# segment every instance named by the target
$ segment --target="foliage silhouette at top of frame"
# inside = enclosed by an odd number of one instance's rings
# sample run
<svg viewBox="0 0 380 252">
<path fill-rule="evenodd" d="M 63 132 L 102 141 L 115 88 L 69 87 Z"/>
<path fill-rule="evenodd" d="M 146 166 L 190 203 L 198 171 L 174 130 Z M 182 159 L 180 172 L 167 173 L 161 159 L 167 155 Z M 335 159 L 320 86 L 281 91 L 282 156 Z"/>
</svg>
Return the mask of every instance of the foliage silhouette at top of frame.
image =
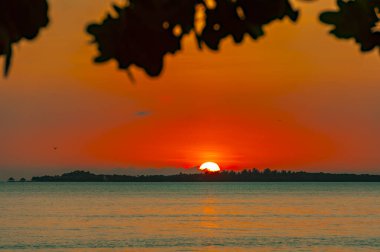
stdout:
<svg viewBox="0 0 380 252">
<path fill-rule="evenodd" d="M 114 59 L 118 62 L 119 68 L 128 70 L 131 65 L 135 65 L 145 70 L 148 75 L 157 76 L 161 73 L 163 66 L 163 59 L 166 54 L 173 54 L 181 50 L 181 41 L 184 36 L 194 31 L 199 48 L 207 47 L 212 50 L 219 50 L 221 40 L 231 35 L 235 43 L 240 43 L 246 34 L 255 40 L 264 35 L 263 27 L 273 21 L 288 17 L 293 21 L 297 21 L 298 11 L 294 10 L 288 0 L 126 0 L 126 7 L 113 6 L 116 12 L 116 17 L 109 15 L 99 24 L 92 24 L 87 27 L 87 32 L 93 36 L 93 42 L 98 45 L 99 55 L 95 58 L 95 62 L 99 63 Z M 330 33 L 340 39 L 353 39 L 360 45 L 363 52 L 380 48 L 380 0 L 337 0 L 338 11 L 327 11 L 321 14 L 320 19 L 323 23 L 334 26 Z M 17 43 L 22 39 L 34 39 L 42 28 L 49 24 L 47 0 L 0 0 L 0 56 L 5 54 L 4 76 L 8 74 L 11 63 L 13 44 Z M 203 13 L 203 19 L 198 16 Z"/>
<path fill-rule="evenodd" d="M 322 22 L 335 26 L 333 30 L 330 33 L 341 39 L 347 39 L 354 38 L 357 43 L 361 45 L 361 51 L 369 51 L 375 49 L 377 46 L 380 50 L 380 0 L 358 0 L 350 1 L 338 0 L 337 3 L 339 10 L 334 12 L 325 12 L 321 14 L 320 18 Z"/>
<path fill-rule="evenodd" d="M 12 54 L 12 44 L 19 42 L 23 38 L 30 40 L 35 38 L 38 35 L 39 31 L 42 27 L 46 27 L 49 21 L 47 13 L 48 13 L 48 5 L 46 0 L 0 0 L 0 55 L 5 55 L 5 59 L 4 76 L 8 74 L 11 62 Z"/>
<path fill-rule="evenodd" d="M 236 43 L 241 43 L 245 34 L 249 34 L 253 39 L 257 39 L 263 35 L 263 26 L 274 20 L 288 17 L 294 21 L 298 18 L 298 12 L 293 10 L 288 0 L 215 0 L 215 6 L 211 9 L 203 0 L 131 0 L 128 6 L 121 8 L 114 5 L 117 17 L 108 16 L 101 24 L 90 24 L 86 30 L 94 37 L 94 42 L 98 45 L 99 55 L 94 61 L 98 63 L 113 59 L 117 61 L 120 69 L 128 69 L 132 64 L 144 69 L 149 76 L 157 76 L 162 72 L 164 56 L 169 53 L 173 54 L 181 49 L 181 41 L 184 35 L 196 29 L 196 8 L 204 7 L 205 11 L 204 29 L 196 33 L 199 48 L 204 44 L 212 50 L 218 50 L 220 42 L 223 38 L 231 35 Z"/>
</svg>

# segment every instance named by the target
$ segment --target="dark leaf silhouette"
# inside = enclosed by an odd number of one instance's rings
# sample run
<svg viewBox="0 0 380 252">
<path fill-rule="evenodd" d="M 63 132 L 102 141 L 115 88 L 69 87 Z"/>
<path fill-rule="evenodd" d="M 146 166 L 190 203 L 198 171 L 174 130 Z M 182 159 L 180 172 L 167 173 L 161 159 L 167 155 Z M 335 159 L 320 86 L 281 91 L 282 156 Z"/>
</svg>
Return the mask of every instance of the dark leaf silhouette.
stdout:
<svg viewBox="0 0 380 252">
<path fill-rule="evenodd" d="M 335 26 L 331 33 L 337 37 L 343 39 L 349 39 L 354 38 L 357 43 L 360 44 L 362 51 L 369 51 L 375 49 L 377 46 L 380 50 L 380 28 L 375 26 L 380 25 L 379 21 L 380 17 L 380 0 L 358 0 L 350 1 L 338 0 L 337 3 L 339 10 L 335 12 L 325 12 L 321 14 L 320 18 L 322 22 Z"/>
<path fill-rule="evenodd" d="M 263 26 L 277 19 L 282 19 L 287 16 L 292 20 L 296 21 L 299 13 L 293 9 L 287 0 L 274 0 L 270 1 L 260 0 L 241 0 L 231 1 L 221 0 L 216 2 L 216 8 L 206 10 L 206 25 L 202 33 L 197 37 L 200 44 L 203 42 L 210 48 L 214 50 L 218 50 L 220 41 L 227 36 L 231 35 L 236 43 L 240 43 L 243 39 L 245 34 L 249 34 L 254 40 L 264 35 Z"/>
<path fill-rule="evenodd" d="M 157 76 L 162 72 L 164 56 L 169 53 L 173 54 L 180 50 L 183 36 L 195 30 L 196 22 L 204 22 L 204 29 L 200 32 L 196 32 L 199 48 L 204 44 L 211 49 L 217 50 L 222 39 L 231 35 L 236 43 L 241 43 L 245 34 L 249 34 L 252 38 L 256 39 L 263 35 L 263 26 L 274 20 L 288 17 L 293 21 L 297 20 L 298 12 L 293 10 L 288 0 L 215 0 L 215 8 L 209 7 L 203 0 L 131 0 L 129 5 L 122 8 L 115 6 L 114 8 L 117 13 L 116 17 L 109 16 L 100 24 L 90 24 L 86 30 L 94 37 L 94 41 L 98 46 L 100 54 L 94 61 L 98 63 L 114 59 L 118 62 L 119 68 L 128 69 L 132 64 L 144 69 L 149 76 Z M 201 6 L 207 11 L 205 20 L 195 20 L 196 8 Z"/>
<path fill-rule="evenodd" d="M 280 20 L 286 17 L 296 22 L 299 13 L 293 8 L 288 0 L 144 0 L 126 0 L 126 6 L 120 7 L 114 6 L 116 16 L 109 15 L 99 24 L 92 24 L 87 27 L 87 32 L 93 36 L 93 42 L 98 46 L 99 54 L 95 59 L 96 64 L 112 60 L 116 60 L 120 69 L 128 70 L 128 75 L 132 77 L 129 68 L 134 65 L 143 69 L 150 76 L 157 76 L 162 72 L 165 54 L 174 54 L 181 50 L 181 42 L 184 36 L 191 33 L 195 34 L 199 48 L 206 47 L 212 50 L 219 50 L 220 42 L 227 37 L 231 36 L 235 43 L 241 43 L 246 35 L 255 40 L 263 36 L 265 26 L 275 20 Z M 330 32 L 339 39 L 354 39 L 361 47 L 361 51 L 369 51 L 380 47 L 380 0 L 337 0 L 338 10 L 321 13 L 320 20 L 324 23 L 335 26 Z M 4 76 L 8 74 L 11 65 L 13 44 L 24 38 L 29 40 L 35 38 L 42 27 L 46 27 L 48 23 L 48 5 L 47 0 L 0 0 L 0 56 L 5 55 Z"/>
<path fill-rule="evenodd" d="M 38 35 L 39 31 L 42 27 L 46 27 L 49 21 L 47 13 L 48 11 L 48 5 L 46 0 L 0 0 L 0 55 L 5 55 L 6 58 L 4 70 L 4 76 L 8 74 L 11 63 L 12 53 L 12 44 L 19 42 L 23 38 L 31 40 L 35 38 Z"/>
<path fill-rule="evenodd" d="M 114 7 L 117 14 L 116 19 L 109 15 L 101 24 L 93 24 L 88 26 L 87 31 L 94 37 L 99 49 L 100 54 L 94 61 L 98 63 L 107 61 L 111 59 L 116 59 L 121 69 L 126 69 L 133 64 L 144 69 L 151 76 L 156 76 L 160 74 L 163 66 L 163 58 L 165 54 L 177 52 L 181 47 L 181 40 L 184 34 L 188 33 L 192 30 L 194 22 L 195 8 L 196 0 L 138 0 L 130 2 L 130 5 L 124 8 Z M 173 32 L 176 28 L 180 31 L 177 33 Z"/>
</svg>

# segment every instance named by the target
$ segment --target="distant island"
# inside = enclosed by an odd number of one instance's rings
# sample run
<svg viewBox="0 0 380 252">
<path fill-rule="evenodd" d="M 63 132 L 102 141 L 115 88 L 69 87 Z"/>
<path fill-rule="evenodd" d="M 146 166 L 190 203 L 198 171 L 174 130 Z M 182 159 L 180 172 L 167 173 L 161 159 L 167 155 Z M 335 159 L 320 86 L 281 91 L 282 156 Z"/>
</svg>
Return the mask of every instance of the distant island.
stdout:
<svg viewBox="0 0 380 252">
<path fill-rule="evenodd" d="M 238 172 L 232 171 L 225 171 L 210 173 L 186 174 L 182 173 L 174 175 L 141 175 L 137 176 L 125 175 L 112 175 L 96 174 L 86 171 L 77 171 L 61 174 L 63 175 L 34 177 L 29 181 L 34 182 L 380 182 L 380 175 L 360 174 L 336 174 L 319 172 L 321 173 L 312 173 L 300 171 L 281 171 L 266 169 L 262 171 L 255 169 L 243 170 Z M 16 180 L 10 177 L 9 182 L 15 182 Z M 25 182 L 25 179 L 21 179 L 20 182 Z"/>
</svg>

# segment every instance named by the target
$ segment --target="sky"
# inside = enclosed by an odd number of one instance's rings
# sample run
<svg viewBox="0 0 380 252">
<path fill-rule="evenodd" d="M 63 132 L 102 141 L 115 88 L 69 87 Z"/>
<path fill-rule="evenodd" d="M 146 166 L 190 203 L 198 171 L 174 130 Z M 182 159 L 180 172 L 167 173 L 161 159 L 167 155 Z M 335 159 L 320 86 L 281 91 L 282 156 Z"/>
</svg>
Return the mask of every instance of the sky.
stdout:
<svg viewBox="0 0 380 252">
<path fill-rule="evenodd" d="M 266 35 L 257 42 L 247 37 L 241 45 L 235 45 L 230 37 L 224 40 L 219 51 L 199 50 L 192 35 L 183 40 L 183 50 L 175 55 L 166 56 L 163 73 L 157 78 L 151 78 L 134 66 L 132 72 L 136 80 L 133 84 L 125 72 L 118 70 L 115 61 L 96 66 L 91 60 L 97 55 L 96 46 L 89 44 L 91 37 L 83 31 L 90 22 L 100 22 L 110 9 L 112 0 L 93 0 L 67 1 L 51 0 L 49 14 L 51 21 L 35 41 L 23 41 L 15 46 L 13 64 L 9 78 L 0 78 L 0 178 L 53 174 L 80 169 L 106 173 L 144 174 L 192 171 L 203 162 L 215 161 L 224 169 L 263 168 L 313 171 L 367 173 L 380 174 L 380 108 L 379 53 L 375 51 L 363 54 L 353 41 L 338 40 L 327 34 L 330 28 L 318 21 L 319 12 L 334 7 L 334 1 L 326 0 L 310 3 L 295 0 L 294 5 L 301 10 L 301 15 L 296 25 L 288 20 L 276 21 L 265 27 Z"/>
</svg>

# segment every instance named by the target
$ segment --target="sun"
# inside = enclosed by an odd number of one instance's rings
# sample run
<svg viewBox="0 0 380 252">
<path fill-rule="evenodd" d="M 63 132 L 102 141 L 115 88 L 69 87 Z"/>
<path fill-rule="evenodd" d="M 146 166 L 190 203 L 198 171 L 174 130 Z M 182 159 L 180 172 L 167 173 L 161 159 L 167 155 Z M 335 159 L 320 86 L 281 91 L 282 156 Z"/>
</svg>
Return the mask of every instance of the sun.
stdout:
<svg viewBox="0 0 380 252">
<path fill-rule="evenodd" d="M 202 171 L 214 173 L 212 172 L 219 172 L 221 170 L 219 166 L 219 165 L 214 162 L 206 162 L 202 164 L 199 169 Z"/>
</svg>

